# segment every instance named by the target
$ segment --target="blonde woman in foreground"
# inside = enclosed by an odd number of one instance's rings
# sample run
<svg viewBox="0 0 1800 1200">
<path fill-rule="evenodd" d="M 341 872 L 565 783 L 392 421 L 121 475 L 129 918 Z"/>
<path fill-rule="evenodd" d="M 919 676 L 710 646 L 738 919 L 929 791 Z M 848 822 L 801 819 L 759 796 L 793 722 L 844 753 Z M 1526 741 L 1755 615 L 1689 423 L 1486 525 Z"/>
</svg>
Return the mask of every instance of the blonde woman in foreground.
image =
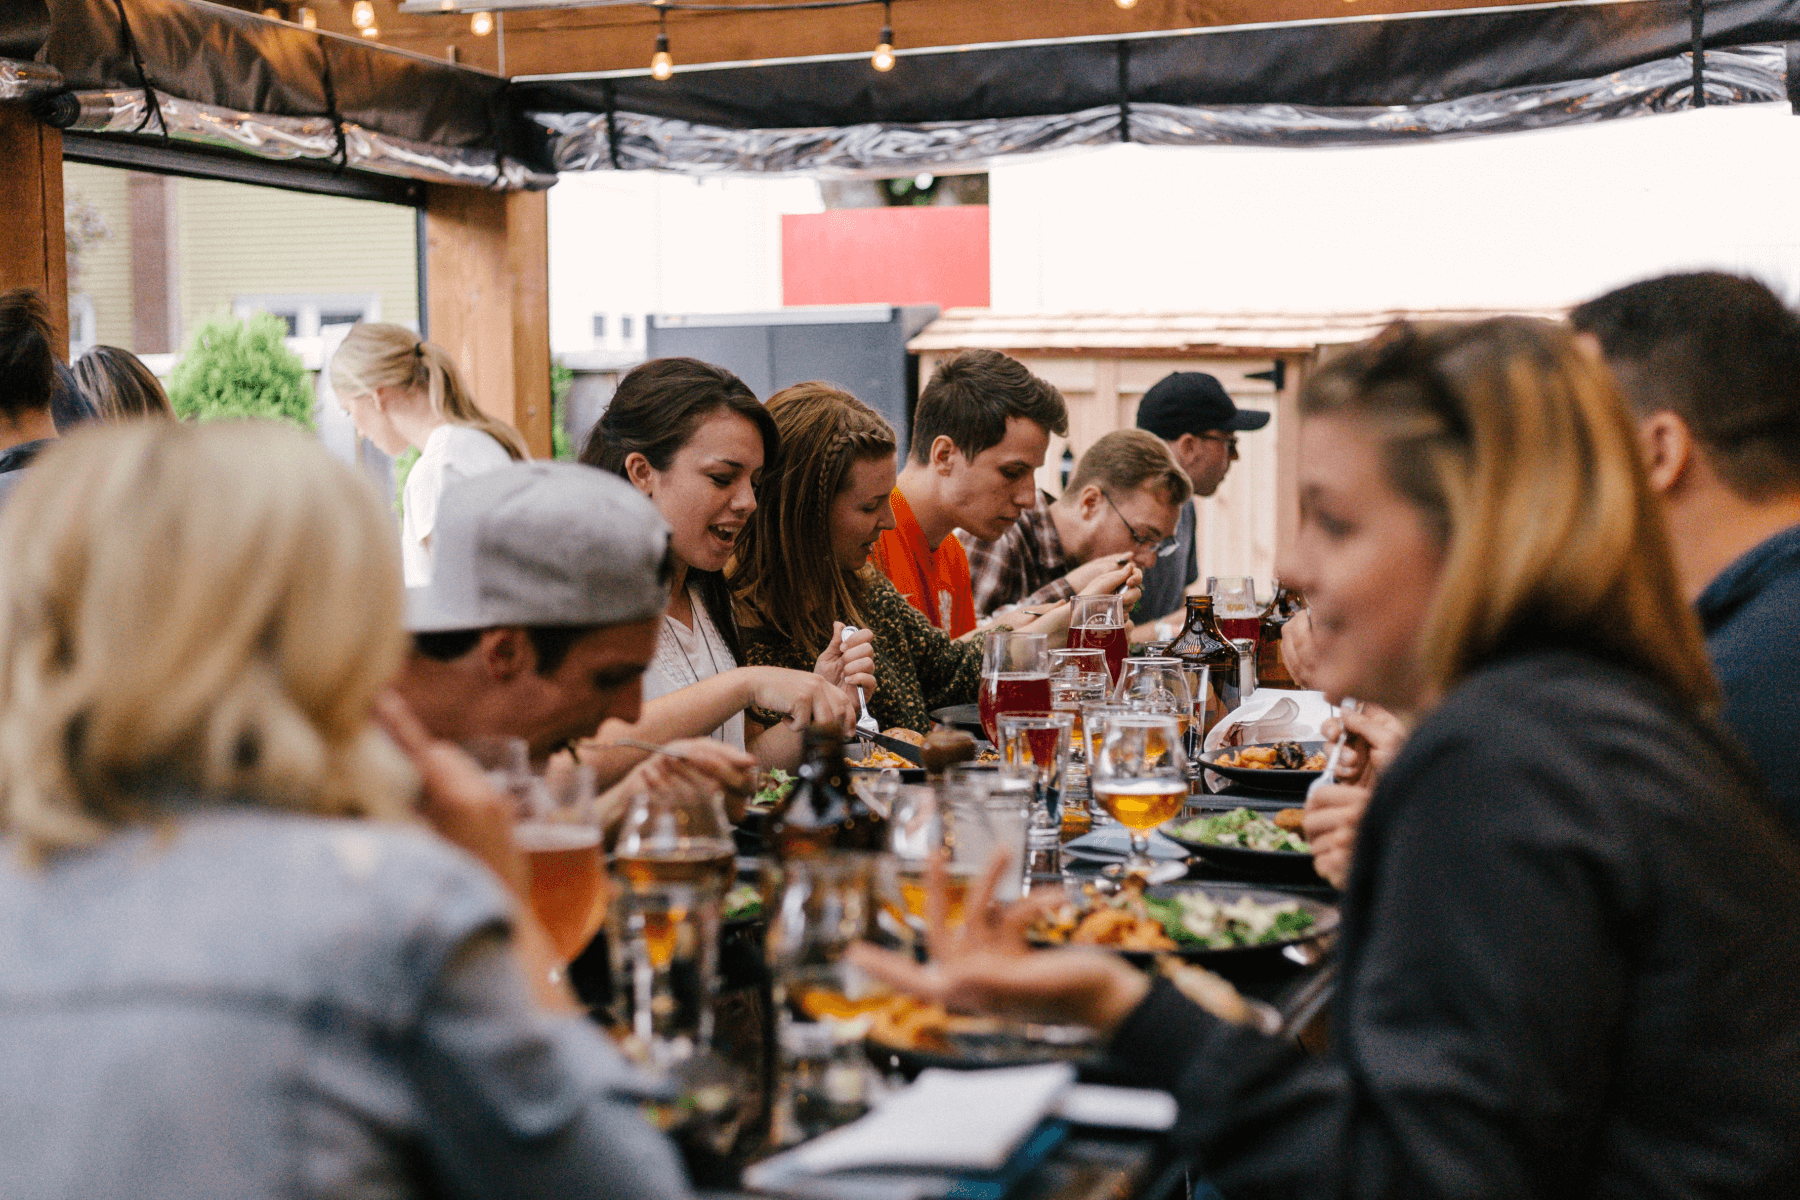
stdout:
<svg viewBox="0 0 1800 1200">
<path fill-rule="evenodd" d="M 386 454 L 397 457 L 411 446 L 421 453 L 408 474 L 402 495 L 402 555 L 406 587 L 423 587 L 431 580 L 430 538 L 441 493 L 451 483 L 530 456 L 521 435 L 510 426 L 482 412 L 448 354 L 403 326 L 385 323 L 361 323 L 353 326 L 332 358 L 330 372 L 333 391 L 359 431 Z"/>
<path fill-rule="evenodd" d="M 388 519 L 368 488 L 304 434 L 267 424 L 142 422 L 79 432 L 45 454 L 0 519 L 0 814 L 0 1155 L 8 1200 L 86 1195 L 280 1197 L 311 1196 L 674 1197 L 687 1189 L 669 1145 L 637 1116 L 623 1062 L 548 978 L 551 950 L 520 896 L 525 881 L 502 803 L 460 751 L 430 740 L 386 688 L 404 653 L 400 581 Z"/>
<path fill-rule="evenodd" d="M 1327 361 L 1299 395 L 1301 528 L 1279 576 L 1308 595 L 1317 637 L 1313 683 L 1417 718 L 1411 738 L 1376 783 L 1351 859 L 1335 952 L 1338 972 L 1328 1051 L 1310 1058 L 1219 978 L 1183 970 L 1155 983 L 1111 954 L 1024 949 L 1025 906 L 936 935 L 930 966 L 861 946 L 857 957 L 872 973 L 951 1006 L 1084 1021 L 1111 1033 L 1113 1056 L 1140 1084 L 1174 1091 L 1182 1105 L 1176 1139 L 1224 1195 L 1245 1197 L 1788 1200 L 1800 1192 L 1800 855 L 1746 761 L 1709 717 L 1716 698 L 1695 616 L 1684 600 L 1630 422 L 1604 368 L 1560 326 L 1510 318 L 1460 326 L 1403 327 Z"/>
</svg>

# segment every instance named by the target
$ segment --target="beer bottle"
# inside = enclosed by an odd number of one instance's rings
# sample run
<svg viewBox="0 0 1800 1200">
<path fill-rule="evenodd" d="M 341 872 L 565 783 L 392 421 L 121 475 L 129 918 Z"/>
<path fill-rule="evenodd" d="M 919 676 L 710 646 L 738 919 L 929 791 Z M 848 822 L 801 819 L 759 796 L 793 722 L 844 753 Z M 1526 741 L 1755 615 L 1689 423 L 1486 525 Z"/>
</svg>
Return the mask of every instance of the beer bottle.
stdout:
<svg viewBox="0 0 1800 1200">
<path fill-rule="evenodd" d="M 1283 626 L 1306 606 L 1304 597 L 1297 591 L 1277 581 L 1276 595 L 1260 621 L 1257 672 L 1259 681 L 1265 686 L 1294 687 L 1295 682 L 1282 660 L 1280 646 Z"/>
<path fill-rule="evenodd" d="M 820 855 L 833 850 L 882 850 L 886 842 L 885 822 L 852 789 L 840 731 L 834 728 L 813 725 L 803 736 L 803 754 L 796 781 L 785 802 L 772 814 L 770 844 L 778 858 L 784 859 Z"/>
<path fill-rule="evenodd" d="M 1225 636 L 1214 615 L 1212 597 L 1207 594 L 1189 595 L 1186 600 L 1186 619 L 1180 635 L 1169 647 L 1168 655 L 1181 659 L 1189 668 L 1210 667 L 1210 686 L 1216 698 L 1223 704 L 1228 687 L 1235 689 L 1238 675 L 1238 656 L 1236 650 Z"/>
</svg>

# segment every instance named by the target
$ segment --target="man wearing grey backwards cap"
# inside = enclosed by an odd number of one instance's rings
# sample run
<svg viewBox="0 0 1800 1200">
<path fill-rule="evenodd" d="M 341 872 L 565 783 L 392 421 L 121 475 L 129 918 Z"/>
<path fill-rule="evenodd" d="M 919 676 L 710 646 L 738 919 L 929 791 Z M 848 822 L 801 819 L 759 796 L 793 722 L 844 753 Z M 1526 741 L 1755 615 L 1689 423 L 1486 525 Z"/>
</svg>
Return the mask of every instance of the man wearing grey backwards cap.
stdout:
<svg viewBox="0 0 1800 1200">
<path fill-rule="evenodd" d="M 1172 456 L 1190 478 L 1195 499 L 1214 495 L 1238 454 L 1236 432 L 1260 429 L 1271 419 L 1267 412 L 1238 409 L 1215 376 L 1199 372 L 1174 372 L 1154 384 L 1142 397 L 1137 412 L 1136 426 L 1158 436 L 1168 444 Z M 1183 505 L 1172 548 L 1144 573 L 1142 596 L 1133 613 L 1133 622 L 1145 626 L 1169 618 L 1182 619 L 1186 589 L 1199 578 L 1195 550 L 1195 507 L 1189 503 Z"/>
<path fill-rule="evenodd" d="M 407 621 L 415 646 L 396 688 L 433 736 L 454 740 L 496 735 L 523 738 L 539 761 L 575 739 L 593 735 L 604 719 L 637 720 L 641 702 L 641 677 L 654 653 L 657 631 L 669 594 L 668 528 L 650 501 L 617 476 L 579 463 L 519 462 L 455 484 L 443 493 L 433 534 L 434 573 L 429 586 L 409 590 Z M 695 745 L 697 765 L 729 787 L 739 786 L 753 759 L 711 740 Z"/>
</svg>

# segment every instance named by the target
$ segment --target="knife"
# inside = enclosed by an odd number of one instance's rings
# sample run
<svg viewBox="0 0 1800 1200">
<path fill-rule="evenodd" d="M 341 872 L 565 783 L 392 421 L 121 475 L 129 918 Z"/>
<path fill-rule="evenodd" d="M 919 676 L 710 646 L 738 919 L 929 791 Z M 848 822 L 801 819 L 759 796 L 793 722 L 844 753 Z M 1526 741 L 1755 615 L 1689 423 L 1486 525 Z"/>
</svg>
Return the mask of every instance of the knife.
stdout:
<svg viewBox="0 0 1800 1200">
<path fill-rule="evenodd" d="M 856 735 L 858 739 L 869 742 L 894 753 L 916 766 L 923 766 L 922 752 L 921 747 L 908 742 L 881 734 L 858 731 Z"/>
</svg>

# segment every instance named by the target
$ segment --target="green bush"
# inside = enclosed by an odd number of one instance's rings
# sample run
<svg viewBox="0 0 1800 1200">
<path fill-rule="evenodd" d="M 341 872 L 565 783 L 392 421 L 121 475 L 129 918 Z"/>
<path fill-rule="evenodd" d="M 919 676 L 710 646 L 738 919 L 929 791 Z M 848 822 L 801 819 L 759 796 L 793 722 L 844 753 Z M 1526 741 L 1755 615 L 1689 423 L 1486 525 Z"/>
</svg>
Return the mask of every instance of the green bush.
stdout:
<svg viewBox="0 0 1800 1200">
<path fill-rule="evenodd" d="M 567 402 L 574 378 L 574 372 L 559 359 L 553 359 L 551 367 L 552 405 L 552 428 L 553 458 L 560 461 L 569 461 L 575 459 L 576 451 L 568 434 L 567 417 Z"/>
<path fill-rule="evenodd" d="M 278 317 L 260 312 L 245 322 L 228 316 L 209 318 L 196 329 L 184 355 L 169 377 L 168 394 L 176 413 L 185 419 L 203 420 L 256 417 L 287 421 L 309 430 L 313 428 L 314 392 L 301 360 L 285 346 L 286 326 Z"/>
</svg>

